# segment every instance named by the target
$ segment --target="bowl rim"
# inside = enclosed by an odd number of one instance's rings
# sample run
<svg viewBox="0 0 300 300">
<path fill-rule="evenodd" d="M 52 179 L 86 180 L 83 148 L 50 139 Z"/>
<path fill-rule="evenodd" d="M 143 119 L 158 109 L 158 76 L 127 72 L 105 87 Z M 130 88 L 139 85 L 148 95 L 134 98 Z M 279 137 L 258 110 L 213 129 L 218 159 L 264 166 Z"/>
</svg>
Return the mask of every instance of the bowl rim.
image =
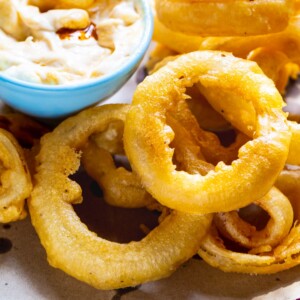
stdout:
<svg viewBox="0 0 300 300">
<path fill-rule="evenodd" d="M 118 69 L 112 72 L 94 79 L 89 79 L 85 81 L 81 82 L 77 82 L 59 85 L 50 85 L 39 83 L 34 83 L 25 81 L 8 76 L 0 73 L 0 81 L 17 86 L 21 88 L 25 88 L 30 89 L 44 91 L 65 91 L 88 88 L 109 82 L 114 78 L 122 77 L 127 74 L 129 70 L 133 69 L 142 59 L 146 52 L 151 42 L 154 28 L 153 14 L 151 6 L 148 0 L 133 0 L 138 4 L 141 11 L 144 28 L 143 32 L 142 37 L 139 42 L 137 47 L 127 61 Z"/>
</svg>

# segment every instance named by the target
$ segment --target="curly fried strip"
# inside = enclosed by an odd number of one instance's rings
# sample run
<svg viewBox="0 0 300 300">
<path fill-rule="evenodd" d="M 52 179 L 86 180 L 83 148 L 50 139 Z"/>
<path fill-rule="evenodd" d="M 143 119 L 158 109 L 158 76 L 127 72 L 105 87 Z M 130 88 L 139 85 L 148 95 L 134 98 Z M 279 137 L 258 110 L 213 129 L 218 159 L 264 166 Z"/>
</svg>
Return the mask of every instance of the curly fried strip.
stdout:
<svg viewBox="0 0 300 300">
<path fill-rule="evenodd" d="M 208 102 L 199 91 L 196 85 L 187 90 L 187 93 L 191 98 L 187 100 L 188 105 L 200 126 L 202 128 L 205 130 L 215 132 L 219 132 L 228 130 L 232 128 L 231 124 L 225 119 L 223 117 L 220 113 L 215 111 Z"/>
<path fill-rule="evenodd" d="M 234 57 L 227 53 L 210 51 L 200 51 L 183 55 L 168 64 L 144 80 L 135 91 L 133 102 L 126 119 L 124 137 L 125 150 L 133 169 L 137 172 L 146 188 L 159 202 L 171 208 L 188 212 L 205 213 L 223 211 L 229 211 L 244 206 L 261 197 L 270 189 L 286 160 L 290 139 L 290 133 L 287 126 L 286 116 L 282 110 L 283 102 L 282 98 L 271 80 L 266 77 L 255 63 Z M 198 82 L 207 91 L 212 94 L 217 93 L 221 103 L 230 101 L 236 111 L 243 114 L 251 105 L 257 120 L 253 140 L 244 144 L 239 151 L 239 157 L 230 166 L 219 162 L 214 170 L 203 176 L 176 170 L 172 161 L 173 151 L 169 145 L 174 137 L 174 133 L 165 121 L 168 113 L 176 110 L 185 100 L 185 88 L 193 85 Z M 182 186 L 179 191 L 178 185 Z"/>
<path fill-rule="evenodd" d="M 268 213 L 270 217 L 270 219 L 265 227 L 261 230 L 257 230 L 256 228 L 240 218 L 237 211 L 225 213 L 217 213 L 214 218 L 215 224 L 222 235 L 249 249 L 265 246 L 277 246 L 283 238 L 287 236 L 293 224 L 293 210 L 288 198 L 283 195 L 280 191 L 273 187 L 263 198 L 253 202 L 258 205 Z"/>
<path fill-rule="evenodd" d="M 154 202 L 156 202 L 149 193 L 144 190 L 136 174 L 127 170 L 123 167 L 119 167 L 117 168 L 110 153 L 102 148 L 98 147 L 95 143 L 90 142 L 84 147 L 81 161 L 86 171 L 93 179 L 97 181 L 103 192 L 105 201 L 111 205 L 120 207 L 135 208 L 142 207 L 150 205 Z"/>
<path fill-rule="evenodd" d="M 0 223 L 7 223 L 26 217 L 26 213 L 24 209 L 24 203 L 27 197 L 29 196 L 32 189 L 31 177 L 23 154 L 23 150 L 13 136 L 8 132 L 6 130 L 0 129 L 0 159 L 1 163 L 0 167 L 1 173 L 0 202 Z"/>
<path fill-rule="evenodd" d="M 112 154 L 123 154 L 124 150 L 121 144 L 123 145 L 123 131 L 124 127 L 120 125 L 120 122 L 116 122 L 119 124 L 116 135 L 110 132 L 116 130 L 116 124 L 110 123 L 107 130 L 100 134 L 93 135 L 90 141 L 85 146 L 82 153 L 81 162 L 87 174 L 97 182 L 101 189 L 104 195 L 104 199 L 109 205 L 126 208 L 135 208 L 146 207 L 150 210 L 155 210 L 160 212 L 158 222 L 161 223 L 170 212 L 168 208 L 161 205 L 143 188 L 139 178 L 135 172 L 125 169 L 123 166 L 117 167 L 114 161 Z M 125 122 L 120 117 L 119 121 Z"/>
<path fill-rule="evenodd" d="M 158 19 L 167 27 L 175 31 L 193 35 L 210 36 L 247 36 L 277 32 L 282 31 L 288 24 L 290 17 L 294 12 L 292 6 L 293 1 L 283 0 L 261 1 L 229 1 L 183 0 L 156 0 L 155 5 Z"/>
<path fill-rule="evenodd" d="M 197 250 L 211 222 L 211 216 L 188 214 L 174 211 L 164 219 L 162 223 L 148 234 L 145 238 L 138 242 L 131 242 L 127 244 L 120 244 L 103 239 L 87 229 L 80 221 L 71 205 L 81 200 L 81 190 L 78 184 L 67 177 L 78 169 L 80 162 L 79 152 L 84 146 L 92 134 L 105 131 L 109 123 L 119 119 L 124 119 L 129 107 L 125 105 L 107 105 L 92 108 L 82 112 L 76 116 L 69 118 L 63 122 L 51 133 L 44 136 L 41 141 L 41 150 L 37 157 L 37 173 L 35 177 L 36 183 L 28 203 L 33 224 L 47 253 L 48 259 L 51 265 L 59 268 L 78 279 L 100 289 L 112 289 L 137 285 L 147 281 L 158 279 L 169 275 L 183 262 L 190 258 Z"/>
</svg>

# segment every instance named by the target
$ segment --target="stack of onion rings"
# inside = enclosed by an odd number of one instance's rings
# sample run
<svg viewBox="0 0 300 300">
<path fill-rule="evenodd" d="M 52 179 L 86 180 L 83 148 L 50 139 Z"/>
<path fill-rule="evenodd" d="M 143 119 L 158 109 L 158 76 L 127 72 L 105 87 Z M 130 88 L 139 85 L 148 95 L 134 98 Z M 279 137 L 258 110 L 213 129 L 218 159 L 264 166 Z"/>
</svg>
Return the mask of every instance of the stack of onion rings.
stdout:
<svg viewBox="0 0 300 300">
<path fill-rule="evenodd" d="M 295 4 L 296 16 L 291 6 L 292 2 L 281 0 L 262 2 L 233 1 L 226 3 L 207 1 L 164 0 L 156 2 L 154 39 L 161 43 L 148 63 L 149 76 L 136 88 L 132 104 L 104 105 L 88 109 L 63 121 L 52 132 L 21 115 L 0 115 L 0 126 L 12 132 L 14 136 L 0 129 L 1 184 L 0 195 L 0 222 L 12 222 L 25 216 L 24 203 L 27 197 L 32 222 L 45 249 L 51 265 L 99 289 L 114 289 L 137 285 L 168 276 L 197 252 L 207 263 L 224 271 L 262 274 L 278 272 L 299 264 L 300 242 L 299 207 L 300 171 L 300 124 L 286 119 L 283 97 L 289 78 L 297 78 L 300 64 L 299 3 Z M 109 241 L 90 231 L 75 213 L 73 205 L 83 201 L 81 186 L 70 177 L 82 168 L 98 183 L 108 204 L 128 208 L 146 207 L 160 211 L 159 225 L 140 240 L 123 244 Z M 52 8 L 85 8 L 90 6 L 95 0 L 30 0 L 43 11 Z M 269 219 L 261 230 L 242 218 L 240 209 L 247 209 L 256 204 L 268 213 Z M 230 144 L 223 144 L 221 138 L 225 131 L 233 131 L 234 137 Z M 118 166 L 114 160 L 117 156 L 128 157 L 130 167 Z M 12 5 L 9 14 L 14 26 L 18 26 L 15 9 Z M 15 139 L 32 147 L 26 155 Z M 224 14 L 228 22 L 220 28 L 220 20 L 224 20 Z M 214 8 L 214 18 L 206 13 Z M 24 140 L 23 130 L 30 133 Z M 32 190 L 30 173 L 34 175 Z M 250 25 L 255 10 L 256 17 Z"/>
<path fill-rule="evenodd" d="M 288 78 L 296 78 L 299 72 L 300 64 L 299 48 L 300 42 L 299 27 L 299 15 L 297 9 L 295 15 L 291 16 L 288 26 L 283 30 L 273 33 L 256 35 L 242 36 L 233 36 L 230 34 L 226 36 L 214 37 L 210 34 L 200 35 L 188 35 L 184 33 L 178 32 L 167 27 L 157 18 L 157 11 L 153 7 L 155 24 L 154 31 L 154 40 L 179 53 L 185 53 L 197 50 L 219 50 L 231 52 L 237 57 L 246 58 L 253 56 L 251 52 L 261 48 L 267 48 L 271 56 L 265 56 L 268 62 L 267 74 L 270 74 L 270 69 L 273 69 L 271 73 L 272 79 L 275 77 L 278 89 L 284 94 Z M 285 63 L 281 61 L 281 69 L 278 65 L 278 55 L 282 55 L 286 56 Z M 261 60 L 257 59 L 263 70 L 265 65 Z M 227 15 L 226 20 L 229 19 Z"/>
</svg>

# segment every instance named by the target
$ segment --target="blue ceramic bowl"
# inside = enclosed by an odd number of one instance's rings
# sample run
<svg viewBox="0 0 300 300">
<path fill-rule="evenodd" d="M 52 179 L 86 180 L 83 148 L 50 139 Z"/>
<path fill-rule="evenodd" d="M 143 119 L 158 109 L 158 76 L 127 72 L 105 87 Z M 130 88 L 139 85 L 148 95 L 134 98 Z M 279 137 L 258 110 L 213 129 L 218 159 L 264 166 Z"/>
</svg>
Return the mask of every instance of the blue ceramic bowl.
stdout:
<svg viewBox="0 0 300 300">
<path fill-rule="evenodd" d="M 90 80 L 83 83 L 79 83 L 67 85 L 47 85 L 30 83 L 12 78 L 4 75 L 0 73 L 0 98 L 5 103 L 16 110 L 35 117 L 50 119 L 66 117 L 90 106 L 95 105 L 111 96 L 122 87 L 136 70 L 144 56 L 150 44 L 153 31 L 153 19 L 150 5 L 147 0 L 136 0 L 137 4 L 140 8 L 144 24 L 144 31 L 139 46 L 131 56 L 129 60 L 117 70 L 112 73 L 108 74 L 97 79 Z"/>
</svg>

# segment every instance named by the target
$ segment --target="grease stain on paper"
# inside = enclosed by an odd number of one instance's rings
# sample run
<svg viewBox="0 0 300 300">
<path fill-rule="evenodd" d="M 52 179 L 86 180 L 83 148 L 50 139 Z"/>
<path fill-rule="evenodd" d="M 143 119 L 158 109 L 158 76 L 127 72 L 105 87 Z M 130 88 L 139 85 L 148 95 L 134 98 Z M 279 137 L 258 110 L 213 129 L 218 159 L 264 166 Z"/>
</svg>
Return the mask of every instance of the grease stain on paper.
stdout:
<svg viewBox="0 0 300 300">
<path fill-rule="evenodd" d="M 138 289 L 139 289 L 140 286 L 135 286 L 137 287 L 130 287 L 121 289 L 117 289 L 116 292 L 116 293 L 111 300 L 121 300 L 121 298 L 122 296 L 134 291 Z"/>
<path fill-rule="evenodd" d="M 2 254 L 6 253 L 10 251 L 12 247 L 12 243 L 9 239 L 5 238 L 0 238 L 0 254 Z"/>
</svg>

